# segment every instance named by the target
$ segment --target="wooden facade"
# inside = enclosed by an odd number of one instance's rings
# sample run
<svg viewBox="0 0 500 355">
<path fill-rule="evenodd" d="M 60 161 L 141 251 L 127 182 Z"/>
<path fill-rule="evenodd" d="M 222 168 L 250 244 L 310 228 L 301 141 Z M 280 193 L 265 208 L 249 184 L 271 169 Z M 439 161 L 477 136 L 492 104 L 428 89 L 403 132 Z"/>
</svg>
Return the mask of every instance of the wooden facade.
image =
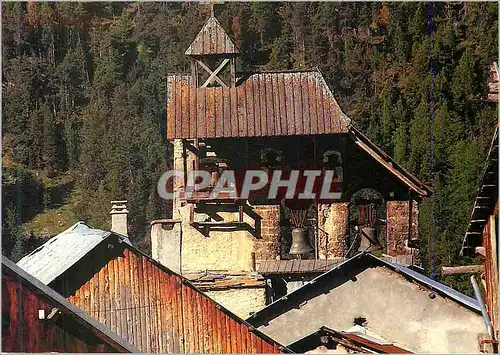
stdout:
<svg viewBox="0 0 500 355">
<path fill-rule="evenodd" d="M 87 312 L 98 321 L 104 324 L 142 351 L 150 353 L 278 353 L 285 349 L 275 342 L 203 294 L 186 279 L 171 271 L 127 243 L 110 242 L 107 247 L 98 247 L 82 259 L 69 270 L 51 284 L 53 288 L 67 295 L 69 301 Z"/>
<path fill-rule="evenodd" d="M 481 180 L 473 206 L 466 234 L 463 241 L 461 252 L 462 255 L 474 256 L 479 255 L 483 261 L 484 271 L 481 275 L 485 292 L 484 300 L 491 324 L 492 336 L 488 335 L 489 339 L 480 341 L 484 344 L 491 343 L 493 346 L 493 351 L 498 350 L 499 334 L 499 315 L 498 300 L 499 296 L 498 289 L 499 285 L 498 224 L 498 141 L 499 127 L 497 126 L 495 131 L 485 164 Z"/>
<path fill-rule="evenodd" d="M 59 295 L 26 273 L 4 257 L 2 257 L 2 352 L 48 352 L 81 353 L 101 352 L 105 353 L 116 352 L 132 352 L 136 351 L 133 347 L 94 320 L 85 315 L 84 311 L 76 308 Z"/>
<path fill-rule="evenodd" d="M 482 232 L 483 242 L 482 246 L 483 246 L 485 254 L 484 263 L 485 299 L 486 307 L 488 311 L 496 340 L 498 341 L 499 333 L 499 328 L 498 301 L 499 295 L 498 291 L 499 285 L 498 256 L 498 206 L 498 202 L 494 210 Z"/>
</svg>

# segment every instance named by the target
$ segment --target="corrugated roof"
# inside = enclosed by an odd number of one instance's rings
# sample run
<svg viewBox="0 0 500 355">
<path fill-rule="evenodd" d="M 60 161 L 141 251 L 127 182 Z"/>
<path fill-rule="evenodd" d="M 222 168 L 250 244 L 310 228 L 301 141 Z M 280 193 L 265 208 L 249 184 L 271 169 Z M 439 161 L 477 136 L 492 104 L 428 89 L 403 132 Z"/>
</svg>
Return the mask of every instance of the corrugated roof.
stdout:
<svg viewBox="0 0 500 355">
<path fill-rule="evenodd" d="M 489 216 L 493 214 L 494 207 L 498 202 L 498 140 L 499 128 L 497 124 L 484 167 L 482 176 L 469 220 L 469 222 L 465 237 L 464 237 L 460 254 L 462 255 L 465 253 L 472 256 L 475 255 L 475 247 L 482 245 L 482 232 L 488 221 Z"/>
<path fill-rule="evenodd" d="M 185 53 L 186 55 L 195 56 L 209 55 L 238 54 L 240 53 L 238 49 L 229 37 L 217 19 L 212 16 L 207 20 L 195 39 L 188 48 Z"/>
<path fill-rule="evenodd" d="M 111 235 L 115 234 L 128 243 L 130 243 L 127 237 L 110 232 L 92 228 L 83 222 L 80 221 L 61 233 L 52 238 L 29 254 L 21 259 L 17 264 L 21 268 L 38 279 L 45 284 L 48 284 L 58 277 L 100 243 Z"/>
<path fill-rule="evenodd" d="M 372 265 L 379 265 L 387 267 L 407 278 L 420 284 L 444 296 L 449 298 L 462 305 L 479 313 L 480 309 L 478 301 L 430 278 L 406 267 L 379 258 L 369 253 L 359 253 L 359 254 L 338 264 L 331 270 L 320 275 L 307 283 L 303 286 L 278 299 L 255 313 L 246 320 L 252 324 L 262 324 L 294 307 L 293 305 L 308 299 L 314 292 L 323 283 L 328 283 L 330 279 L 335 281 L 334 274 L 338 273 L 344 275 L 346 269 L 359 268 L 366 268 Z"/>
<path fill-rule="evenodd" d="M 79 323 L 85 325 L 83 326 L 94 328 L 97 332 L 101 333 L 112 342 L 117 344 L 127 351 L 134 353 L 139 351 L 132 345 L 128 343 L 122 338 L 112 331 L 91 317 L 85 312 L 72 304 L 59 294 L 43 283 L 39 280 L 28 273 L 2 255 L 2 268 L 8 269 L 20 278 L 21 281 L 30 285 L 46 296 L 51 299 L 60 306 L 60 310 L 76 319 Z"/>
<path fill-rule="evenodd" d="M 342 111 L 320 72 L 314 71 L 267 73 L 253 73 L 234 88 L 215 87 L 197 88 L 192 85 L 192 76 L 172 75 L 167 78 L 167 101 L 166 105 L 167 125 L 167 139 L 233 137 L 280 136 L 341 133 L 346 133 L 351 120 Z"/>
</svg>

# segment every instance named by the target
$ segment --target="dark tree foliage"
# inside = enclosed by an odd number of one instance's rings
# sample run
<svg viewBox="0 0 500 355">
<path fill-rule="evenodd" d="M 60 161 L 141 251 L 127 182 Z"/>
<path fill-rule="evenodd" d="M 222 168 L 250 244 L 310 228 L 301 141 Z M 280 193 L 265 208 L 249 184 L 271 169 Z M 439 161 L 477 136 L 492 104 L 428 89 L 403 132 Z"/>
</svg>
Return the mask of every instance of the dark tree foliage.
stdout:
<svg viewBox="0 0 500 355">
<path fill-rule="evenodd" d="M 458 252 L 487 148 L 497 116 L 496 108 L 483 101 L 487 88 L 487 76 L 490 63 L 498 58 L 498 5 L 494 3 L 434 3 L 432 9 L 428 3 L 344 3 L 327 2 L 279 3 L 230 3 L 215 8 L 216 16 L 241 48 L 243 60 L 238 65 L 239 70 L 260 69 L 320 68 L 345 111 L 359 128 L 418 177 L 434 187 L 435 195 L 422 204 L 420 225 L 423 262 L 427 269 L 460 262 Z M 73 212 L 97 227 L 108 228 L 109 200 L 129 199 L 132 238 L 147 248 L 147 221 L 170 213 L 155 191 L 156 180 L 171 159 L 164 131 L 164 112 L 167 72 L 189 72 L 189 62 L 183 53 L 211 11 L 208 6 L 192 3 L 25 3 L 2 3 L 3 109 L 3 141 L 8 142 L 12 160 L 29 169 L 39 169 L 49 176 L 68 172 L 74 174 L 76 184 L 71 194 Z M 16 232 L 13 212 L 3 213 L 13 236 Z M 434 140 L 433 162 L 431 158 L 431 136 Z"/>
</svg>

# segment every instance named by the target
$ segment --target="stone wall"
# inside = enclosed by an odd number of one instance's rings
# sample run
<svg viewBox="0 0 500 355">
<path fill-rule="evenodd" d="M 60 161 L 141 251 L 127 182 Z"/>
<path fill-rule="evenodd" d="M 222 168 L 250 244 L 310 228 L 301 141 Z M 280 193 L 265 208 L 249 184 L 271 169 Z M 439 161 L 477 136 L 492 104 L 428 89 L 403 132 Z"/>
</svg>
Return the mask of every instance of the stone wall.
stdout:
<svg viewBox="0 0 500 355">
<path fill-rule="evenodd" d="M 391 256 L 406 255 L 413 255 L 417 257 L 418 249 L 412 247 L 408 245 L 408 237 L 409 229 L 408 225 L 409 221 L 409 210 L 408 201 L 387 201 L 386 208 L 386 240 L 387 254 Z M 413 214 L 412 219 L 412 233 L 411 240 L 418 240 L 418 203 L 414 200 L 412 203 L 412 210 Z"/>
<path fill-rule="evenodd" d="M 240 317 L 244 319 L 248 318 L 250 312 L 254 312 L 265 306 L 266 299 L 264 286 L 259 288 L 246 288 L 232 289 L 217 291 L 208 291 L 204 293 L 220 304 Z"/>
<path fill-rule="evenodd" d="M 175 272 L 180 273 L 180 254 L 181 224 L 173 221 L 159 220 L 157 221 L 153 221 L 151 227 L 151 237 L 152 257 L 163 265 Z"/>
<path fill-rule="evenodd" d="M 344 330 L 352 327 L 355 317 L 365 317 L 368 329 L 398 346 L 416 353 L 477 353 L 479 349 L 477 341 L 478 334 L 484 332 L 485 327 L 480 313 L 472 311 L 448 298 L 432 292 L 430 289 L 409 281 L 403 276 L 385 267 L 369 267 L 348 277 L 339 276 L 338 280 L 332 275 L 332 283 L 310 293 L 310 298 L 297 300 L 291 309 L 272 319 L 257 329 L 283 344 L 289 344 L 295 340 L 313 332 L 324 326 L 334 329 Z"/>
<path fill-rule="evenodd" d="M 280 205 L 259 205 L 254 207 L 255 212 L 262 218 L 260 221 L 260 239 L 257 239 L 255 243 L 255 247 L 254 251 L 256 260 L 273 260 L 279 257 L 280 235 L 280 215 L 281 217 Z"/>
<path fill-rule="evenodd" d="M 319 259 L 329 259 L 343 257 L 345 250 L 344 251 L 345 240 L 348 233 L 349 203 L 345 202 L 337 202 L 339 203 L 323 204 L 318 204 L 318 228 L 319 250 Z"/>
</svg>

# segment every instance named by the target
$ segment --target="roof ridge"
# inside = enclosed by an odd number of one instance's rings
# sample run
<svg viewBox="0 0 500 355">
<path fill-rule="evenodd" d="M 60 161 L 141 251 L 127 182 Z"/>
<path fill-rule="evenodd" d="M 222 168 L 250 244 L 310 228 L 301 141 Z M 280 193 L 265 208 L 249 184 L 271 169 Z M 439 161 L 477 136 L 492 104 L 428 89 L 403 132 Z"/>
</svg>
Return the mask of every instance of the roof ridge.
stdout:
<svg viewBox="0 0 500 355">
<path fill-rule="evenodd" d="M 354 256 L 341 262 L 329 270 L 311 280 L 295 290 L 265 306 L 247 318 L 248 322 L 255 325 L 254 319 L 267 310 L 276 307 L 279 303 L 287 302 L 294 298 L 301 292 L 306 289 L 313 287 L 321 280 L 327 280 L 331 274 L 337 272 L 340 268 L 361 258 L 367 258 L 382 264 L 405 277 L 409 277 L 415 282 L 426 285 L 426 287 L 445 295 L 456 302 L 467 308 L 480 312 L 479 305 L 476 300 L 448 286 L 434 280 L 425 275 L 419 273 L 399 264 L 394 263 L 381 259 L 371 253 L 361 252 Z"/>
</svg>

